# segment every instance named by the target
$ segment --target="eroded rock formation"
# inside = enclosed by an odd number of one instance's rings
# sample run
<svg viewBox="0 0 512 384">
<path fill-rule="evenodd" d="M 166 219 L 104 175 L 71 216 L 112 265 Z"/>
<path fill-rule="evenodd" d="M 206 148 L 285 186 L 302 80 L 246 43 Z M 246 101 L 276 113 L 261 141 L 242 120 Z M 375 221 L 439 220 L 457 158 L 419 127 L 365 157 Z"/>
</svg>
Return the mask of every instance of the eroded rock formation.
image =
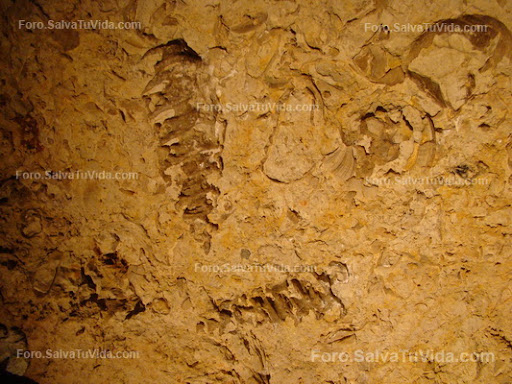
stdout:
<svg viewBox="0 0 512 384">
<path fill-rule="evenodd" d="M 189 1 L 137 0 L 77 2 L 25 0 L 0 2 L 2 20 L 0 92 L 1 115 L 0 246 L 0 349 L 2 370 L 43 383 L 152 382 L 189 384 L 382 383 L 510 383 L 512 375 L 511 207 L 512 187 L 511 83 L 512 69 L 512 3 L 506 0 L 380 1 Z M 80 349 L 138 353 L 128 358 L 76 357 L 61 354 Z M 77 20 L 98 20 L 126 26 L 85 28 Z M 445 361 L 451 352 L 458 360 L 463 352 L 491 360 Z"/>
</svg>

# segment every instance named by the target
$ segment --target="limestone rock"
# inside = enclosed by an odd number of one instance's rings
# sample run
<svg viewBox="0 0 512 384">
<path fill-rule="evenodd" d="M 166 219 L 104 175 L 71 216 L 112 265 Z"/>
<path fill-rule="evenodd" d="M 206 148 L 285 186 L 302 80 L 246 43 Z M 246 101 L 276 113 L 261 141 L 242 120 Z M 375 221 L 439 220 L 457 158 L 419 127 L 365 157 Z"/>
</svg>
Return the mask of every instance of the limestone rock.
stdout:
<svg viewBox="0 0 512 384">
<path fill-rule="evenodd" d="M 512 2 L 503 0 L 440 1 L 423 6 L 412 0 L 366 1 L 141 0 L 82 2 L 21 0 L 0 2 L 2 18 L 0 70 L 0 169 L 0 359 L 4 376 L 16 374 L 43 383 L 180 383 L 201 384 L 510 383 L 512 373 L 511 272 L 512 126 Z M 38 357 L 37 353 L 78 351 L 122 353 L 122 358 Z M 77 21 L 107 21 L 106 27 L 71 27 Z M 66 21 L 61 28 L 44 28 L 59 20 Z"/>
</svg>

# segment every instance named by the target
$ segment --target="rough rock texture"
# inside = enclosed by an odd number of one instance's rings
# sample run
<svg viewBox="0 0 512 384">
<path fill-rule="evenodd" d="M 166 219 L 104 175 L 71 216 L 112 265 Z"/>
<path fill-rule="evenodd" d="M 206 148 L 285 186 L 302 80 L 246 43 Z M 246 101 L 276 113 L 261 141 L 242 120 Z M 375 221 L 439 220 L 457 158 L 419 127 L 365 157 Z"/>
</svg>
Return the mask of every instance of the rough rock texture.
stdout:
<svg viewBox="0 0 512 384">
<path fill-rule="evenodd" d="M 1 0 L 0 144 L 2 160 L 0 187 L 0 353 L 3 370 L 45 383 L 239 383 L 256 384 L 465 383 L 512 383 L 512 242 L 512 114 L 512 3 L 507 0 L 443 0 L 439 1 L 383 0 L 265 0 L 139 0 L 99 1 Z M 435 351 L 495 354 L 492 362 L 325 361 L 312 354 L 357 352 Z M 17 358 L 16 351 L 95 349 L 139 352 L 139 359 Z M 141 22 L 141 29 L 19 29 L 19 21 L 98 20 Z M 487 24 L 486 32 L 454 32 L 441 29 L 393 31 L 394 23 L 470 26 Z M 65 178 L 58 173 L 75 172 L 133 172 L 138 176 L 131 179 Z"/>
</svg>

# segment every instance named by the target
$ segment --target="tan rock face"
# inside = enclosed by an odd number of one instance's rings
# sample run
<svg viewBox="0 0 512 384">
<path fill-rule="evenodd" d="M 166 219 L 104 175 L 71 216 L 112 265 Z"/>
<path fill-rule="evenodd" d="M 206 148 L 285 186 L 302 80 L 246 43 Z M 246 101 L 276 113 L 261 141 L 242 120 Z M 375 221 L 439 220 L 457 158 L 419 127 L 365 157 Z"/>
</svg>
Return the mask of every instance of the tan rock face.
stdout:
<svg viewBox="0 0 512 384">
<path fill-rule="evenodd" d="M 512 375 L 511 211 L 512 191 L 511 81 L 512 71 L 512 7 L 508 1 L 443 1 L 421 6 L 411 1 L 173 1 L 2 2 L 0 95 L 1 113 L 0 250 L 0 350 L 3 380 L 9 373 L 48 383 L 118 382 L 221 383 L 391 383 L 510 383 Z"/>
</svg>

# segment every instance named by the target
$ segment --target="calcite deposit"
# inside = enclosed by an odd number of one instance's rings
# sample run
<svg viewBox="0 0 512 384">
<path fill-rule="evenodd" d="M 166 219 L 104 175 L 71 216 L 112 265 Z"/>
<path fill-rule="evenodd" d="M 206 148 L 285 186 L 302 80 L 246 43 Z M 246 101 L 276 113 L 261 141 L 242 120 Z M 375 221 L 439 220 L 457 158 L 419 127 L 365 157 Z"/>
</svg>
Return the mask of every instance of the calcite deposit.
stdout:
<svg viewBox="0 0 512 384">
<path fill-rule="evenodd" d="M 512 384 L 512 113 L 512 3 L 508 0 L 237 0 L 20 0 L 1 0 L 0 166 L 0 358 L 3 381 L 28 378 L 41 383 L 309 384 Z"/>
</svg>

